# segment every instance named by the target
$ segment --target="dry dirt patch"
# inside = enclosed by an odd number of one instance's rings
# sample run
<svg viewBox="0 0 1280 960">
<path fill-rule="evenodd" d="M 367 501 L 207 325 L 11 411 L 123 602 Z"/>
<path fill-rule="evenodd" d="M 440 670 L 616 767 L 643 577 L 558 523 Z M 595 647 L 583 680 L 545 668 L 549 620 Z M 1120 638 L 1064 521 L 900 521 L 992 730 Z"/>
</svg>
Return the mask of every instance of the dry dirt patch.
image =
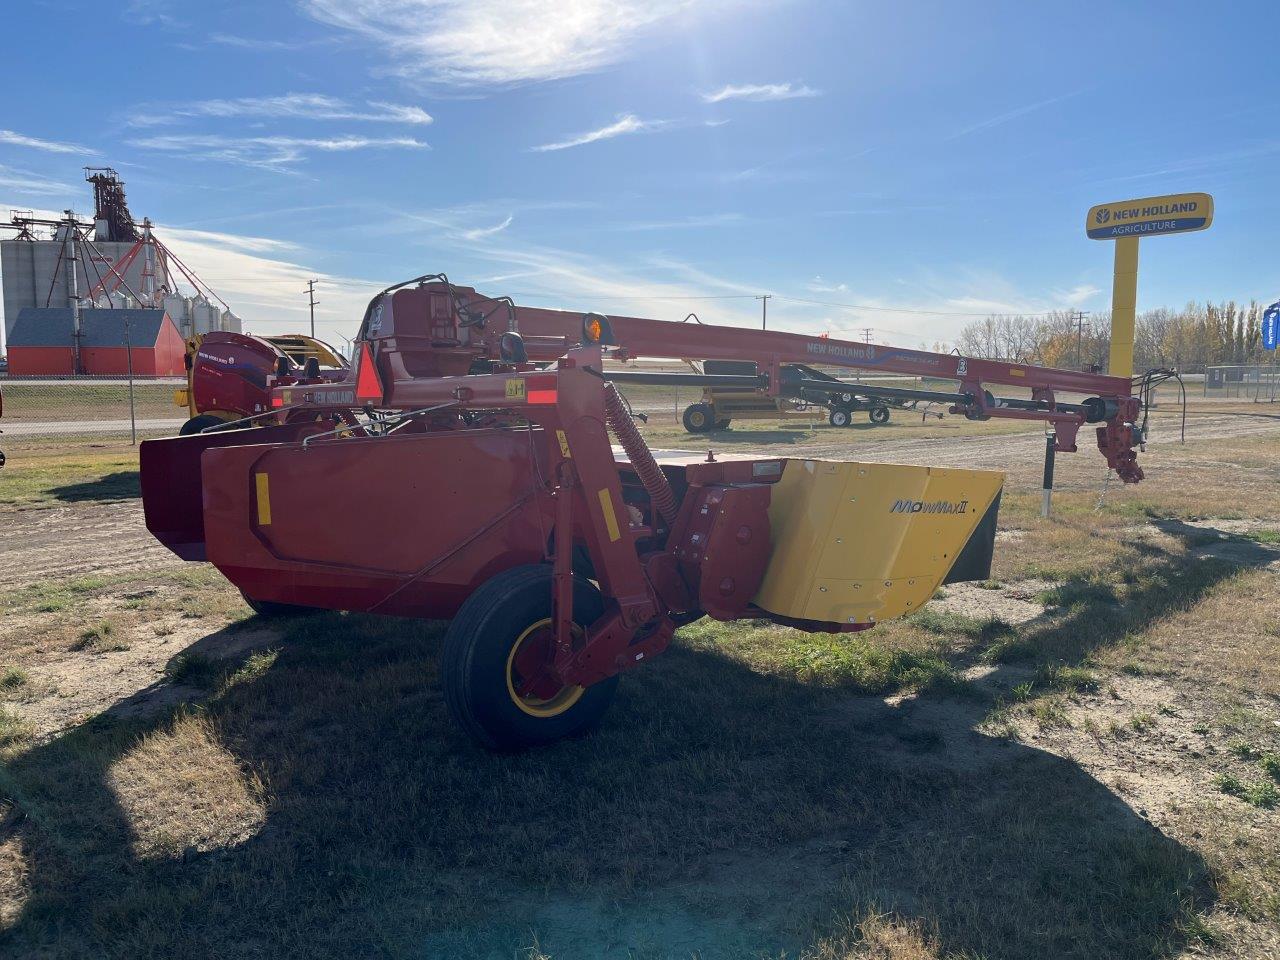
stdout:
<svg viewBox="0 0 1280 960">
<path fill-rule="evenodd" d="M 1034 578 L 1027 578 L 1006 583 L 997 581 L 985 583 L 966 582 L 951 584 L 943 588 L 942 595 L 931 601 L 928 608 L 978 620 L 997 620 L 1016 626 L 1029 622 L 1043 615 L 1046 609 L 1039 596 L 1046 591 L 1060 584 L 1056 581 Z"/>
</svg>

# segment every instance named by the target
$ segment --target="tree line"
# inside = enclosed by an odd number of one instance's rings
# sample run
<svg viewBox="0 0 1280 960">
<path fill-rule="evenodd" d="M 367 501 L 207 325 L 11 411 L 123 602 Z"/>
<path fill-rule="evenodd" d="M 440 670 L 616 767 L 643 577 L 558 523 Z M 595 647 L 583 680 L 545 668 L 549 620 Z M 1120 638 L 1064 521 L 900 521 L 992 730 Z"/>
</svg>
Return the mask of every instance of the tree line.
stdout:
<svg viewBox="0 0 1280 960">
<path fill-rule="evenodd" d="M 1229 364 L 1261 364 L 1273 362 L 1273 353 L 1262 349 L 1261 320 L 1265 306 L 1253 301 L 1246 307 L 1231 301 L 1224 303 L 1190 303 L 1180 309 L 1159 308 L 1139 313 L 1136 324 L 1134 369 L 1138 371 L 1159 367 L 1172 367 L 1184 372 L 1202 372 L 1206 366 Z M 955 343 L 958 351 L 966 356 L 1017 361 L 1062 368 L 1087 369 L 1095 365 L 1105 370 L 1109 354 L 1110 310 L 1094 312 L 1080 320 L 1071 311 L 1057 311 L 1037 316 L 992 316 L 965 326 Z"/>
</svg>

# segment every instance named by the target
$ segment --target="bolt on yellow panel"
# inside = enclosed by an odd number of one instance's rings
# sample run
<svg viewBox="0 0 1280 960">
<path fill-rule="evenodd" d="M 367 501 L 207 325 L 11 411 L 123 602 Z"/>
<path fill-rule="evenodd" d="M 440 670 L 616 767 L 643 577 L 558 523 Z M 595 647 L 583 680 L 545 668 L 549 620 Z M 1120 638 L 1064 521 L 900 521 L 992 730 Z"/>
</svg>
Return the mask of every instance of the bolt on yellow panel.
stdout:
<svg viewBox="0 0 1280 960">
<path fill-rule="evenodd" d="M 1003 473 L 900 465 L 788 459 L 781 480 L 773 487 L 769 512 L 773 544 L 770 561 L 754 603 L 763 609 L 782 616 L 833 623 L 872 623 L 912 613 L 932 596 L 1003 486 Z"/>
</svg>

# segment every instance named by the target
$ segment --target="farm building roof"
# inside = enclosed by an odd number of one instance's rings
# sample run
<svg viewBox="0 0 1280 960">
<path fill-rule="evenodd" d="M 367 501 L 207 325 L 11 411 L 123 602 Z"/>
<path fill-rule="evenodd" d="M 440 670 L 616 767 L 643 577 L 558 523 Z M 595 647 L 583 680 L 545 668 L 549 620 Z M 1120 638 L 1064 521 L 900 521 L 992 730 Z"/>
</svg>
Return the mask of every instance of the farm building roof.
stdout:
<svg viewBox="0 0 1280 960">
<path fill-rule="evenodd" d="M 85 309 L 81 311 L 82 347 L 125 347 L 125 326 L 127 321 L 130 344 L 140 347 L 154 347 L 167 314 L 161 309 Z M 73 328 L 73 312 L 71 308 L 27 308 L 21 310 L 7 337 L 9 347 L 31 347 L 70 346 Z"/>
</svg>

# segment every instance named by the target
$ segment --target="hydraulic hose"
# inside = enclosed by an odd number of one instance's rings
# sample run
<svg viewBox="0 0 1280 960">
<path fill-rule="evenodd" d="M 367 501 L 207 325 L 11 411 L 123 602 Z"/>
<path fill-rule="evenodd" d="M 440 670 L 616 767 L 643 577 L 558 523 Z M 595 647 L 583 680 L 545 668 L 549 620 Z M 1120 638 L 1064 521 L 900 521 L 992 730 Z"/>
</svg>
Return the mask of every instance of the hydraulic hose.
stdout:
<svg viewBox="0 0 1280 960">
<path fill-rule="evenodd" d="M 604 404 L 606 419 L 610 428 L 626 452 L 631 464 L 657 511 L 668 524 L 674 523 L 677 515 L 677 503 L 673 490 L 627 411 L 621 396 L 614 385 L 605 382 Z"/>
</svg>

